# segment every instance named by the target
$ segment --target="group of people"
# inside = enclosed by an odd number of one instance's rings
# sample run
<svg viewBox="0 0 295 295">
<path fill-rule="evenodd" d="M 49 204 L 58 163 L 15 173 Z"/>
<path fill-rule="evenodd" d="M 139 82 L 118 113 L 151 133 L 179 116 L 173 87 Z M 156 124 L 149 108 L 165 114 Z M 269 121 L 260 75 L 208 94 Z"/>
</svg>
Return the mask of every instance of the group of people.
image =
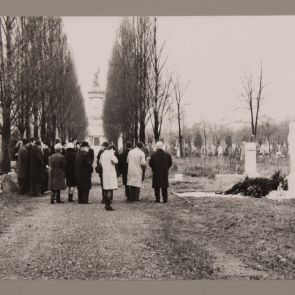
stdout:
<svg viewBox="0 0 295 295">
<path fill-rule="evenodd" d="M 62 203 L 61 196 L 61 190 L 68 188 L 68 202 L 76 202 L 73 198 L 75 187 L 77 187 L 78 193 L 78 203 L 83 204 L 89 204 L 89 192 L 92 187 L 91 177 L 93 172 L 94 152 L 86 141 L 79 143 L 72 141 L 65 144 L 61 144 L 58 139 L 52 148 L 44 148 L 40 141 L 32 139 L 28 140 L 24 139 L 17 153 L 17 172 L 20 194 L 26 194 L 30 192 L 32 196 L 39 196 L 42 191 L 51 190 L 50 203 Z M 112 211 L 113 191 L 118 189 L 118 178 L 121 174 L 125 192 L 126 198 L 128 202 L 140 201 L 140 189 L 145 177 L 145 173 L 147 162 L 147 156 L 143 143 L 138 142 L 135 148 L 132 148 L 132 143 L 126 142 L 124 151 L 119 154 L 114 145 L 109 145 L 108 142 L 103 142 L 97 156 L 97 160 L 95 170 L 99 175 L 101 183 L 102 193 L 102 201 L 105 205 L 106 210 Z M 163 203 L 167 203 L 168 195 L 167 189 L 169 185 L 168 178 L 169 169 L 172 164 L 172 159 L 169 153 L 164 150 L 164 146 L 162 142 L 156 142 L 156 151 L 151 154 L 149 161 L 153 174 L 152 186 L 155 193 L 155 202 L 160 202 L 160 197 L 162 192 Z"/>
</svg>

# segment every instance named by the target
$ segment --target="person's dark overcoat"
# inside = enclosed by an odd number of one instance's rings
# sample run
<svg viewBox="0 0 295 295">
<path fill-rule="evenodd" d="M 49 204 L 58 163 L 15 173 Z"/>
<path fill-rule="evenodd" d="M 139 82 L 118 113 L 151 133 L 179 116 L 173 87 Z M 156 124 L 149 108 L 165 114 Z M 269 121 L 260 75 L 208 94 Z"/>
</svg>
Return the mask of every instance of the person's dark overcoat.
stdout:
<svg viewBox="0 0 295 295">
<path fill-rule="evenodd" d="M 100 163 L 100 158 L 102 154 L 104 151 L 104 149 L 103 149 L 99 150 L 99 151 L 97 155 L 97 166 L 101 165 L 100 164 L 99 161 Z M 99 176 L 102 182 L 102 168 L 99 173 Z"/>
<path fill-rule="evenodd" d="M 157 151 L 152 154 L 149 163 L 151 167 L 153 172 L 152 187 L 155 188 L 168 188 L 169 186 L 168 178 L 169 170 L 172 164 L 172 159 L 170 154 L 161 149 L 158 149 Z"/>
<path fill-rule="evenodd" d="M 75 166 L 75 164 L 76 153 L 75 149 L 68 148 L 66 151 L 65 156 L 65 162 L 66 166 L 65 168 L 66 184 L 67 186 L 72 187 L 76 186 Z"/>
<path fill-rule="evenodd" d="M 30 178 L 31 182 L 39 182 L 41 183 L 43 179 L 43 155 L 41 150 L 40 147 L 36 146 L 37 145 L 32 145 L 31 149 L 30 158 Z"/>
<path fill-rule="evenodd" d="M 43 176 L 42 187 L 41 192 L 44 192 L 48 190 L 49 178 L 49 170 L 47 166 L 49 165 L 50 148 L 44 148 L 43 151 Z"/>
<path fill-rule="evenodd" d="M 54 190 L 61 190 L 65 189 L 65 161 L 63 155 L 60 153 L 56 153 L 52 155 L 51 155 L 49 159 L 49 189 Z"/>
<path fill-rule="evenodd" d="M 95 156 L 94 154 L 94 150 L 91 148 L 90 147 L 88 153 L 90 158 L 91 164 L 93 164 Z"/>
<path fill-rule="evenodd" d="M 75 162 L 75 170 L 77 186 L 78 190 L 90 190 L 92 186 L 91 185 L 91 177 L 93 170 L 93 169 L 89 155 L 89 153 L 85 151 L 81 150 L 77 152 Z"/>
<path fill-rule="evenodd" d="M 25 146 L 22 146 L 19 150 L 18 156 L 17 169 L 17 177 L 20 179 L 29 179 L 30 165 L 30 159 L 29 152 Z"/>
<path fill-rule="evenodd" d="M 125 149 L 119 156 L 119 166 L 118 164 L 120 174 L 122 175 L 123 184 L 125 185 L 127 184 L 128 166 L 127 160 L 128 154 L 131 149 Z"/>
</svg>

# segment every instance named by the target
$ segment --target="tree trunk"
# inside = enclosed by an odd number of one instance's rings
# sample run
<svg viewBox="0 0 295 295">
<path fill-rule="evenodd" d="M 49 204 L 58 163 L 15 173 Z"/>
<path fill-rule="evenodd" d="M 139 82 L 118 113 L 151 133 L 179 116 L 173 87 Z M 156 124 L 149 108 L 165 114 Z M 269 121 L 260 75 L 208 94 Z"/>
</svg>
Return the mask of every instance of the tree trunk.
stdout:
<svg viewBox="0 0 295 295">
<path fill-rule="evenodd" d="M 34 129 L 33 127 L 34 138 L 37 138 L 35 139 L 39 138 L 39 133 L 38 118 L 38 111 L 35 107 L 34 114 L 34 121 L 33 125 Z"/>
<path fill-rule="evenodd" d="M 12 72 L 12 59 L 11 55 L 12 51 L 11 45 L 12 39 L 12 22 L 8 16 L 5 24 L 7 33 L 6 45 L 7 67 L 6 69 L 7 73 L 7 79 L 4 80 L 5 86 L 5 91 L 3 99 L 3 111 L 2 118 L 3 122 L 2 133 L 2 151 L 3 155 L 2 168 L 2 172 L 6 173 L 10 172 L 11 168 L 10 157 L 11 131 L 11 105 L 12 101 L 11 92 L 11 86 L 12 78 L 11 80 Z"/>
<path fill-rule="evenodd" d="M 52 129 L 51 138 L 51 142 L 54 143 L 56 138 L 56 116 L 54 113 L 52 116 Z"/>
<path fill-rule="evenodd" d="M 180 110 L 178 109 L 178 129 L 179 137 L 178 135 L 179 143 L 180 153 L 180 157 L 183 158 L 183 141 L 182 137 L 183 139 L 181 128 L 181 123 Z"/>
<path fill-rule="evenodd" d="M 42 106 L 43 110 L 42 108 L 41 121 L 41 128 L 40 132 L 41 136 L 41 139 L 44 143 L 46 140 L 46 122 L 45 111 L 43 107 Z"/>
<path fill-rule="evenodd" d="M 159 122 L 158 113 L 155 109 L 154 114 L 154 138 L 156 142 L 159 141 L 160 136 L 159 129 Z"/>
<path fill-rule="evenodd" d="M 26 138 L 29 138 L 27 139 L 31 138 L 31 134 L 30 121 L 29 114 L 27 111 L 25 122 L 25 126 Z"/>
<path fill-rule="evenodd" d="M 268 141 L 269 151 L 270 158 L 271 156 L 271 150 L 270 143 L 271 145 L 270 141 L 270 137 L 268 137 Z"/>
<path fill-rule="evenodd" d="M 140 121 L 139 137 L 139 138 L 142 143 L 145 143 L 146 136 L 145 131 L 145 121 L 146 120 L 142 119 Z"/>
<path fill-rule="evenodd" d="M 10 111 L 9 109 L 9 114 L 8 116 L 8 111 L 6 108 L 5 112 L 3 109 L 3 118 L 2 137 L 2 151 L 3 155 L 2 166 L 2 172 L 6 173 L 10 172 L 11 168 L 10 155 L 11 133 Z"/>
<path fill-rule="evenodd" d="M 255 125 L 254 121 L 253 106 L 251 102 L 250 101 L 250 106 L 249 104 L 250 109 L 251 121 L 251 125 L 252 135 L 254 135 L 256 139 L 256 136 Z"/>
<path fill-rule="evenodd" d="M 18 129 L 20 133 L 20 138 L 21 140 L 24 139 L 25 128 L 23 125 L 22 127 L 18 127 Z"/>
</svg>

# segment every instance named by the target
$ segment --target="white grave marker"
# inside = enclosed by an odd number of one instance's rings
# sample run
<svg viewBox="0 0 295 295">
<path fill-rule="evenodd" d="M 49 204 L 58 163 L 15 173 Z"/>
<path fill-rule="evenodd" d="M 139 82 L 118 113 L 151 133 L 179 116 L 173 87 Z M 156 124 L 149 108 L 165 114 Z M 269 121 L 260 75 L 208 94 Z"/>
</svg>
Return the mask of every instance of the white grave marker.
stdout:
<svg viewBox="0 0 295 295">
<path fill-rule="evenodd" d="M 180 158 L 180 148 L 178 146 L 176 156 L 178 158 Z"/>
<path fill-rule="evenodd" d="M 248 142 L 246 143 L 245 144 L 245 175 L 247 175 L 249 177 L 257 177 L 256 164 L 256 146 L 255 142 Z"/>
<path fill-rule="evenodd" d="M 174 179 L 176 181 L 183 181 L 183 174 L 181 173 L 177 174 L 175 174 Z"/>
</svg>

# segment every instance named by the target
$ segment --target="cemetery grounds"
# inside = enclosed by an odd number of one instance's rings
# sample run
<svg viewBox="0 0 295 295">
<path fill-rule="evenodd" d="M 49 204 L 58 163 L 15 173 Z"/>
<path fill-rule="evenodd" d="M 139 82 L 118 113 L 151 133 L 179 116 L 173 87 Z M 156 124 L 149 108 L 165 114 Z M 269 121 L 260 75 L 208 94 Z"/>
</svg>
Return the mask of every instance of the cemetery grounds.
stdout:
<svg viewBox="0 0 295 295">
<path fill-rule="evenodd" d="M 147 170 L 147 176 L 141 194 L 142 202 L 126 203 L 122 187 L 115 193 L 114 212 L 106 212 L 100 202 L 100 189 L 96 173 L 93 178 L 94 183 L 90 197 L 92 204 L 86 206 L 66 203 L 58 205 L 49 205 L 49 196 L 38 198 L 20 197 L 14 194 L 3 193 L 0 197 L 0 278 L 5 279 L 117 279 L 130 280 L 151 279 L 155 280 L 194 279 L 243 279 L 247 280 L 266 279 L 295 279 L 295 200 L 275 201 L 264 198 L 232 197 L 178 197 L 172 192 L 183 191 L 216 191 L 225 190 L 234 184 L 230 176 L 219 182 L 216 174 L 238 173 L 240 163 L 227 163 L 225 159 L 218 158 L 207 160 L 195 158 L 191 159 L 176 159 L 170 174 L 185 172 L 196 178 L 196 183 L 171 183 L 169 200 L 166 205 L 154 203 L 153 192 L 151 188 L 151 172 Z M 284 158 L 258 159 L 258 171 L 266 176 L 279 169 L 288 173 L 288 159 Z M 66 200 L 65 192 L 62 199 Z"/>
</svg>

